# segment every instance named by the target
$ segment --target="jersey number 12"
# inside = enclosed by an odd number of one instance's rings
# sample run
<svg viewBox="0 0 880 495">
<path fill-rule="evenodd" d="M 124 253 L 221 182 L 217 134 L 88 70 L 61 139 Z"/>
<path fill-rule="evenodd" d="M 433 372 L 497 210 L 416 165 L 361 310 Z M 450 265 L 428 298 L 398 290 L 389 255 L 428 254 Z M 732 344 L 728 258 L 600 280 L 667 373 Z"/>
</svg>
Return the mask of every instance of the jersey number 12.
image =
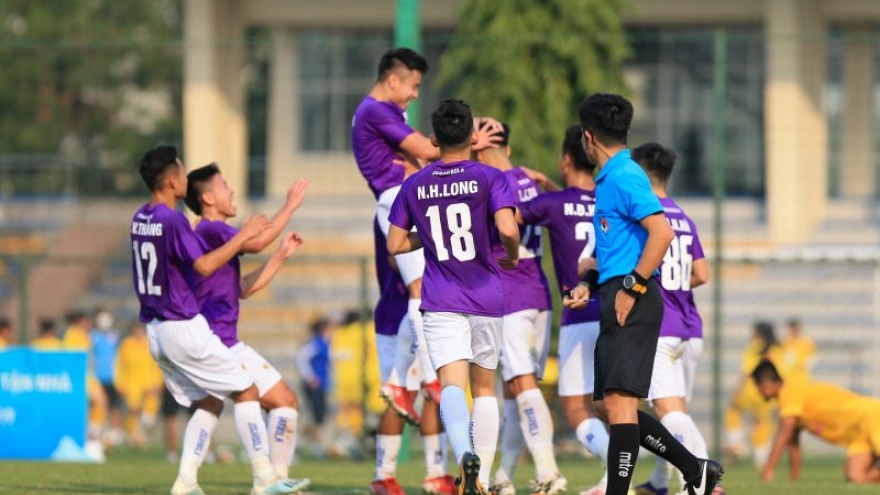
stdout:
<svg viewBox="0 0 880 495">
<path fill-rule="evenodd" d="M 476 253 L 473 235 L 470 230 L 472 226 L 470 210 L 466 203 L 454 203 L 445 208 L 445 223 L 450 234 L 449 243 L 452 254 L 458 261 L 469 261 L 475 259 Z M 430 222 L 432 240 L 436 248 L 437 257 L 439 261 L 446 261 L 450 259 L 450 252 L 447 248 L 443 232 L 443 222 L 439 205 L 432 205 L 427 209 L 426 214 Z"/>
<path fill-rule="evenodd" d="M 134 240 L 132 246 L 137 277 L 137 283 L 138 293 L 154 296 L 162 296 L 162 287 L 153 283 L 158 261 L 155 246 L 152 242 L 144 242 L 141 244 Z M 146 271 L 146 279 L 144 276 Z"/>
</svg>

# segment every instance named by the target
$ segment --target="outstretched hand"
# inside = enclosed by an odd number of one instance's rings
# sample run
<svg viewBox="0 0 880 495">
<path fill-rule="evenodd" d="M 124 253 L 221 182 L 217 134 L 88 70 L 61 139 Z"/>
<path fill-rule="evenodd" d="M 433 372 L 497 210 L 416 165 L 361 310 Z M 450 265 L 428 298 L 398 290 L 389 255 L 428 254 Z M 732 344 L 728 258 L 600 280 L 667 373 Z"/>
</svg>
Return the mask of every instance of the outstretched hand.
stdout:
<svg viewBox="0 0 880 495">
<path fill-rule="evenodd" d="M 286 259 L 293 255 L 297 249 L 304 241 L 297 232 L 293 231 L 283 236 L 278 252 Z"/>
<path fill-rule="evenodd" d="M 308 188 L 310 183 L 309 179 L 302 178 L 294 182 L 287 191 L 286 207 L 292 212 L 300 207 L 304 199 L 305 194 Z"/>
</svg>

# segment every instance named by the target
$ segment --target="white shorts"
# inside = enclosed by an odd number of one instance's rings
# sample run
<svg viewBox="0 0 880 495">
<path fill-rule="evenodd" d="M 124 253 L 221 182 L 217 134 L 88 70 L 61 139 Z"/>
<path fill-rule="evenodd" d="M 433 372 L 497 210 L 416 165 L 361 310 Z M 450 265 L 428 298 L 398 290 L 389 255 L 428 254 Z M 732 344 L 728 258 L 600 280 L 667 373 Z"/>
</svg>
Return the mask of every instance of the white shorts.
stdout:
<svg viewBox="0 0 880 495">
<path fill-rule="evenodd" d="M 599 321 L 566 325 L 561 327 L 558 345 L 559 351 L 559 373 L 558 392 L 559 396 L 579 396 L 593 394 L 595 385 L 594 357 L 596 342 L 600 331 Z"/>
<path fill-rule="evenodd" d="M 435 370 L 455 361 L 466 360 L 483 368 L 493 370 L 498 367 L 501 335 L 502 318 L 449 312 L 434 312 L 428 311 L 423 314 L 424 331 L 430 359 Z"/>
<path fill-rule="evenodd" d="M 381 383 L 385 383 L 390 378 L 395 362 L 395 358 L 398 351 L 399 336 L 401 331 L 412 332 L 409 328 L 409 318 L 405 315 L 401 323 L 397 334 L 392 335 L 380 334 L 376 334 L 375 337 L 377 356 L 380 370 L 380 379 Z M 406 379 L 406 389 L 415 391 L 420 390 L 422 378 L 422 374 L 417 359 L 414 359 L 412 364 L 409 369 Z"/>
<path fill-rule="evenodd" d="M 500 353 L 502 379 L 506 382 L 518 376 L 533 374 L 540 380 L 543 375 L 549 351 L 551 320 L 551 312 L 547 310 L 528 309 L 505 315 L 502 319 L 502 345 Z"/>
<path fill-rule="evenodd" d="M 684 377 L 686 400 L 689 402 L 692 398 L 696 374 L 696 368 L 704 347 L 704 342 L 702 338 L 692 338 L 687 340 L 687 344 L 682 357 L 682 361 Z"/>
<path fill-rule="evenodd" d="M 686 397 L 685 379 L 682 356 L 687 346 L 687 341 L 677 337 L 659 337 L 657 346 L 648 397 L 649 402 L 658 398 Z"/>
<path fill-rule="evenodd" d="M 397 267 L 399 273 L 406 286 L 417 280 L 422 278 L 425 268 L 424 250 L 420 249 L 412 252 L 394 256 Z M 401 186 L 395 186 L 381 193 L 377 201 L 376 216 L 381 230 L 387 239 L 390 228 L 389 216 L 391 208 Z"/>
<path fill-rule="evenodd" d="M 162 370 L 166 386 L 180 405 L 188 407 L 195 401 L 204 399 L 208 394 L 222 400 L 234 393 L 246 390 L 254 383 L 253 377 L 245 371 L 237 357 L 221 341 L 211 330 L 203 316 L 199 315 L 190 320 L 172 321 L 154 320 L 146 324 L 150 353 Z"/>
<path fill-rule="evenodd" d="M 268 391 L 282 380 L 281 373 L 256 351 L 252 348 L 242 342 L 239 342 L 230 348 L 239 359 L 246 372 L 251 375 L 258 389 L 260 397 L 263 397 Z"/>
</svg>

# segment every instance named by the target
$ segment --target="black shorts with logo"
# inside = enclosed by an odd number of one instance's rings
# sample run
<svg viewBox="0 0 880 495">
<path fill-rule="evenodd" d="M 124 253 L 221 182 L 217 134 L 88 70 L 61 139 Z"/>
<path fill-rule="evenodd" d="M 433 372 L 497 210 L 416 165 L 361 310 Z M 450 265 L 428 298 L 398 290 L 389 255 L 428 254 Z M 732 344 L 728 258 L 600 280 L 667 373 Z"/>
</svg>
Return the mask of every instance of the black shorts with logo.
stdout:
<svg viewBox="0 0 880 495">
<path fill-rule="evenodd" d="M 600 330 L 594 353 L 595 383 L 593 400 L 602 400 L 606 392 L 614 390 L 626 391 L 642 398 L 647 397 L 651 381 L 653 366 L 664 310 L 660 286 L 655 279 L 649 280 L 647 293 L 637 296 L 633 306 L 623 326 L 618 326 L 615 308 L 615 300 L 618 290 L 622 289 L 623 277 L 614 277 L 599 287 L 600 313 Z"/>
</svg>

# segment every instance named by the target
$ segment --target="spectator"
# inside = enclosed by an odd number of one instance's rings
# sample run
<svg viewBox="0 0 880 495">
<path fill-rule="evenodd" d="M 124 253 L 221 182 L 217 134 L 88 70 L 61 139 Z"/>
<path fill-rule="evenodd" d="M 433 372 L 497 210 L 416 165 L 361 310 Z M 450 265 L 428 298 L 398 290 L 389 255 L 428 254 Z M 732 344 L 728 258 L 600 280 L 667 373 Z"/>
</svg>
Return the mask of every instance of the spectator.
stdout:
<svg viewBox="0 0 880 495">
<path fill-rule="evenodd" d="M 131 325 L 129 334 L 121 341 L 115 363 L 114 376 L 115 388 L 124 400 L 127 408 L 127 416 L 125 422 L 125 430 L 130 442 L 137 447 L 143 447 L 146 443 L 145 429 L 151 428 L 155 424 L 164 387 L 163 377 L 160 369 L 153 359 L 150 353 L 145 327 L 142 323 L 137 322 Z M 98 327 L 102 325 L 98 317 Z"/>
<path fill-rule="evenodd" d="M 62 348 L 63 344 L 62 340 L 59 337 L 56 323 L 54 319 L 44 317 L 40 319 L 38 330 L 38 336 L 31 343 L 31 348 L 42 350 L 57 350 Z"/>
<path fill-rule="evenodd" d="M 326 434 L 324 427 L 327 409 L 327 394 L 330 384 L 330 339 L 334 324 L 324 317 L 320 317 L 311 324 L 312 337 L 299 351 L 296 358 L 298 370 L 303 381 L 303 388 L 307 397 L 313 420 L 313 425 L 306 435 L 316 447 L 315 454 L 323 455 L 326 445 Z"/>
<path fill-rule="evenodd" d="M 91 342 L 89 335 L 91 324 L 89 317 L 83 310 L 72 310 L 66 314 L 67 327 L 64 332 L 62 339 L 64 349 L 84 351 L 88 354 L 86 382 L 87 397 L 89 405 L 89 415 L 87 431 L 87 438 L 85 450 L 89 456 L 98 462 L 103 462 L 105 458 L 103 443 L 101 439 L 107 420 L 107 396 L 95 374 Z"/>
<path fill-rule="evenodd" d="M 105 432 L 104 441 L 109 448 L 117 446 L 124 441 L 123 421 L 120 395 L 114 383 L 114 370 L 121 337 L 120 332 L 114 325 L 114 319 L 112 313 L 105 308 L 98 308 L 95 315 L 94 326 L 89 333 L 93 364 L 95 375 L 106 396 L 110 428 Z"/>
<path fill-rule="evenodd" d="M 0 316 L 0 350 L 1 350 L 13 344 L 13 332 L 11 324 L 8 318 Z"/>
<path fill-rule="evenodd" d="M 787 323 L 787 334 L 786 338 L 782 343 L 782 349 L 784 356 L 784 362 L 783 367 L 788 370 L 789 378 L 795 377 L 809 380 L 811 376 L 812 367 L 816 353 L 816 347 L 812 338 L 803 334 L 800 320 L 796 318 L 790 318 Z"/>
</svg>

